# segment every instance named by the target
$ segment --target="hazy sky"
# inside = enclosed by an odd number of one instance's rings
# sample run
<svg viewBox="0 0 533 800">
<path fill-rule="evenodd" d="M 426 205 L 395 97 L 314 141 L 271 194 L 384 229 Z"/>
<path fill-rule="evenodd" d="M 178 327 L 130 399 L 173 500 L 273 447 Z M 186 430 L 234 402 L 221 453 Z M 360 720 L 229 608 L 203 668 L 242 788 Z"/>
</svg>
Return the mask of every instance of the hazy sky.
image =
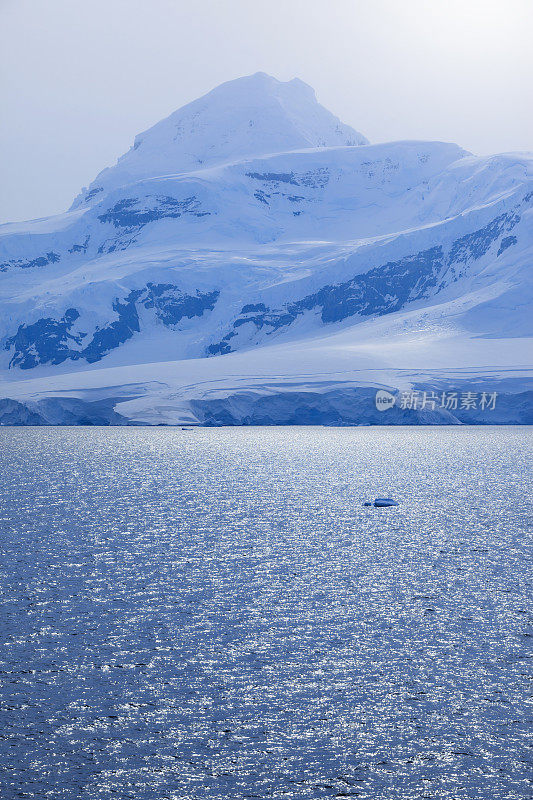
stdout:
<svg viewBox="0 0 533 800">
<path fill-rule="evenodd" d="M 437 139 L 455 142 L 479 154 L 513 150 L 533 150 L 533 117 L 531 94 L 533 71 L 533 0 L 0 0 L 0 56 L 2 125 L 0 131 L 0 221 L 25 219 L 64 211 L 82 186 L 129 148 L 135 135 L 221 82 L 261 70 L 285 80 L 298 76 L 315 88 L 319 101 L 374 142 L 408 138 Z"/>
</svg>

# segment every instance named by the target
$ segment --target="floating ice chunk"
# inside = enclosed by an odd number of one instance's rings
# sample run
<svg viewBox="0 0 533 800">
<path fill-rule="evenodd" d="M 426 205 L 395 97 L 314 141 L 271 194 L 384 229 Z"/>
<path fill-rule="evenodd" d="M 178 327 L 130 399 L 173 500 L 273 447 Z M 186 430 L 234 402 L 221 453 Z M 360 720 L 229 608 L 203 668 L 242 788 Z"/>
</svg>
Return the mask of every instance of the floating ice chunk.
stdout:
<svg viewBox="0 0 533 800">
<path fill-rule="evenodd" d="M 376 507 L 387 507 L 398 506 L 399 504 L 398 502 L 392 499 L 388 498 L 377 498 L 372 502 L 364 502 L 363 505 L 367 507 L 373 506 Z"/>
<path fill-rule="evenodd" d="M 374 501 L 374 507 L 387 507 L 398 506 L 399 504 L 398 502 L 392 499 L 388 498 L 376 498 Z"/>
</svg>

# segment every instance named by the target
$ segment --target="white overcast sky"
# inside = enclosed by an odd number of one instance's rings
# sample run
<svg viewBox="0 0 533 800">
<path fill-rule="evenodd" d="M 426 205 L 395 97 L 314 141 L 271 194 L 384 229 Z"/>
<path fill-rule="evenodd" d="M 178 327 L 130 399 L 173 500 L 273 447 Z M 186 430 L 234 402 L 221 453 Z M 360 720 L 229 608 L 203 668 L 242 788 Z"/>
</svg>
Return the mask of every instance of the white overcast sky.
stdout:
<svg viewBox="0 0 533 800">
<path fill-rule="evenodd" d="M 313 86 L 321 103 L 375 142 L 409 138 L 451 140 L 478 154 L 517 150 L 533 150 L 533 116 L 531 98 L 533 70 L 533 0 L 0 0 L 0 58 L 2 123 L 0 127 L 0 222 L 50 215 L 65 210 L 83 185 L 130 147 L 135 134 L 224 81 L 261 70 L 284 80 L 297 76 Z"/>
</svg>

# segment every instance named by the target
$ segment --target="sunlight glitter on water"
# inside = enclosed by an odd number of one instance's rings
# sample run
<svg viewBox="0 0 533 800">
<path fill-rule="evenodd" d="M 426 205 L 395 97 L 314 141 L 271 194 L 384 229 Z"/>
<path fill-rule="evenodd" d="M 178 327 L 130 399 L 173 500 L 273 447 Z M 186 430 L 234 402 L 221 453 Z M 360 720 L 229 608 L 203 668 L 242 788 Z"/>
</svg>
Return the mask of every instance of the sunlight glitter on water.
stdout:
<svg viewBox="0 0 533 800">
<path fill-rule="evenodd" d="M 531 797 L 527 686 L 531 673 L 531 510 L 526 501 L 533 447 L 529 428 L 347 429 L 299 428 L 213 429 L 40 429 L 0 429 L 3 494 L 0 511 L 2 566 L 0 757 L 2 797 L 71 799 L 76 798 L 290 798 L 296 800 L 350 796 L 369 799 L 469 798 L 498 800 Z M 364 508 L 362 502 L 381 496 L 396 497 L 399 508 Z"/>
</svg>

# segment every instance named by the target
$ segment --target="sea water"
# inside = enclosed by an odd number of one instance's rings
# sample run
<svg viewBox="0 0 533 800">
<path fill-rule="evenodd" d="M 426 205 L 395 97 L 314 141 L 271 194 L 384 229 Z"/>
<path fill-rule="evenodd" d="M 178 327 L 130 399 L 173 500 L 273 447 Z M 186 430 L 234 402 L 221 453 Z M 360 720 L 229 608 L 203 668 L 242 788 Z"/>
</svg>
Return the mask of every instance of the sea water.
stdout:
<svg viewBox="0 0 533 800">
<path fill-rule="evenodd" d="M 42 800 L 124 800 L 283 798 L 294 800 L 348 797 L 372 800 L 428 798 L 494 800 L 532 797 L 530 680 L 532 663 L 531 526 L 530 484 L 533 446 L 530 429 L 519 427 L 355 428 L 196 428 L 0 428 L 1 499 L 0 797 Z M 376 497 L 393 497 L 401 505 L 384 509 L 362 506 Z"/>
</svg>

